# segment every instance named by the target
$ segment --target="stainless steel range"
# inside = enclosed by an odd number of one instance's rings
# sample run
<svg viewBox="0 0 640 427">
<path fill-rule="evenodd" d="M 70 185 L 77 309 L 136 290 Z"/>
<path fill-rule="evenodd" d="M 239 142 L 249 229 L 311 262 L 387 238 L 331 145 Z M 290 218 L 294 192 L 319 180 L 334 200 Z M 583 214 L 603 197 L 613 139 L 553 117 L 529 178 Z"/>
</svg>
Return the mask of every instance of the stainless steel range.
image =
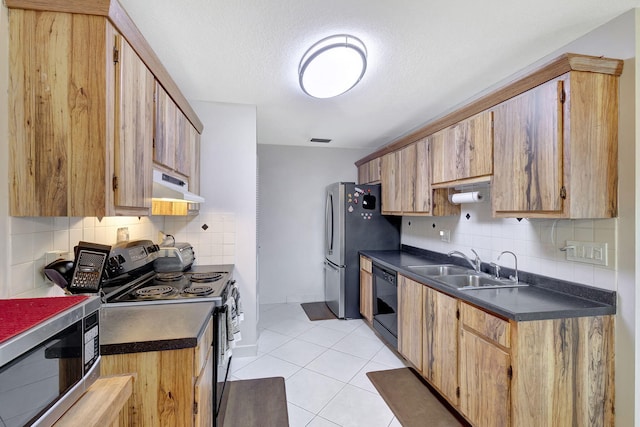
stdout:
<svg viewBox="0 0 640 427">
<path fill-rule="evenodd" d="M 231 295 L 234 282 L 232 278 L 233 265 L 192 265 L 196 255 L 189 244 L 182 244 L 174 251 L 159 247 L 146 239 L 118 245 L 112 249 L 107 265 L 110 267 L 101 283 L 100 294 L 104 307 L 136 304 L 141 305 L 199 302 L 212 302 L 212 312 L 214 327 L 213 349 L 215 356 L 212 382 L 213 386 L 212 399 L 214 414 L 213 426 L 217 426 L 230 364 L 231 356 L 222 357 L 227 348 L 228 307 L 226 303 Z M 176 259 L 162 260 L 163 254 Z M 175 271 L 170 271 L 170 266 L 175 266 Z M 236 287 L 233 292 L 238 292 Z"/>
</svg>

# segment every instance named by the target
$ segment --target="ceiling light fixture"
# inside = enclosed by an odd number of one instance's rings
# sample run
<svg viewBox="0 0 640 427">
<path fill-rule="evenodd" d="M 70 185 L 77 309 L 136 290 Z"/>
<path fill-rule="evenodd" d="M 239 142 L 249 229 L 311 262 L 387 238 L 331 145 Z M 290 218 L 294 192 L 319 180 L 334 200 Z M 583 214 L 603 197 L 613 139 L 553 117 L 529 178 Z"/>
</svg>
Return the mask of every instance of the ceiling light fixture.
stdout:
<svg viewBox="0 0 640 427">
<path fill-rule="evenodd" d="M 303 91 L 314 98 L 330 98 L 343 94 L 355 86 L 361 79 L 366 71 L 367 61 L 367 51 L 363 42 L 354 36 L 343 34 L 328 37 L 317 42 L 306 51 L 299 65 L 299 83 Z"/>
</svg>

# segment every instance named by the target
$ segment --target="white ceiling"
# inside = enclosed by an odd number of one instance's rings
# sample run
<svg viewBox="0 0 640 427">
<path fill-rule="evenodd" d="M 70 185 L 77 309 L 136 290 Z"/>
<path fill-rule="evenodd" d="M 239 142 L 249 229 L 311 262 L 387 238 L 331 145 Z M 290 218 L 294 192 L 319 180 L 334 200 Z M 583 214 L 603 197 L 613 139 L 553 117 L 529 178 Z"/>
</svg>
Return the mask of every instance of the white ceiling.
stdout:
<svg viewBox="0 0 640 427">
<path fill-rule="evenodd" d="M 265 1 L 231 0 L 120 0 L 188 99 L 193 100 L 257 105 L 258 143 L 309 146 L 311 137 L 334 139 L 330 147 L 377 148 L 416 128 L 552 52 L 632 8 L 640 7 L 640 0 L 479 0 L 279 0 Z M 299 89 L 297 71 L 300 58 L 313 43 L 329 35 L 348 32 L 364 41 L 368 50 L 368 69 L 362 80 L 354 89 L 336 98 L 322 100 L 309 97 Z"/>
</svg>

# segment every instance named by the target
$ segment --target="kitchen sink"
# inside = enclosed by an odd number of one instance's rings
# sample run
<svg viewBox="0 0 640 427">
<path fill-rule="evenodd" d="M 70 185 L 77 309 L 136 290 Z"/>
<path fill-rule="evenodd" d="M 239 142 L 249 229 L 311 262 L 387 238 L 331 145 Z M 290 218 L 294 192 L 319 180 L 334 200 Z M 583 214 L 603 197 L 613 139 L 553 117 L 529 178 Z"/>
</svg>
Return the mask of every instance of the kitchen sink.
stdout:
<svg viewBox="0 0 640 427">
<path fill-rule="evenodd" d="M 444 265 L 428 265 L 406 266 L 406 268 L 415 273 L 419 275 L 428 276 L 436 276 L 459 275 L 464 274 L 469 272 L 470 269 L 450 264 Z"/>
<path fill-rule="evenodd" d="M 464 274 L 462 275 L 451 275 L 438 277 L 437 280 L 442 283 L 461 290 L 488 289 L 501 288 L 525 287 L 529 285 L 523 283 L 515 282 L 508 280 L 498 280 L 483 274 Z"/>
</svg>

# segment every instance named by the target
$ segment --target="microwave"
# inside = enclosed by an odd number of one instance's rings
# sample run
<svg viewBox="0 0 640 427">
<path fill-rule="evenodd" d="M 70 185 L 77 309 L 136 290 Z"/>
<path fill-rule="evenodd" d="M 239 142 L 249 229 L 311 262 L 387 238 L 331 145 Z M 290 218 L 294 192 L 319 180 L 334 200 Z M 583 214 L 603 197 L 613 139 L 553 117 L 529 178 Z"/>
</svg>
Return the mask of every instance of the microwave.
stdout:
<svg viewBox="0 0 640 427">
<path fill-rule="evenodd" d="M 100 299 L 96 297 L 59 297 L 63 298 L 86 298 L 75 305 L 39 323 L 23 332 L 0 343 L 0 426 L 50 426 L 68 410 L 100 375 L 99 328 Z M 13 302 L 18 300 L 4 300 Z"/>
</svg>

